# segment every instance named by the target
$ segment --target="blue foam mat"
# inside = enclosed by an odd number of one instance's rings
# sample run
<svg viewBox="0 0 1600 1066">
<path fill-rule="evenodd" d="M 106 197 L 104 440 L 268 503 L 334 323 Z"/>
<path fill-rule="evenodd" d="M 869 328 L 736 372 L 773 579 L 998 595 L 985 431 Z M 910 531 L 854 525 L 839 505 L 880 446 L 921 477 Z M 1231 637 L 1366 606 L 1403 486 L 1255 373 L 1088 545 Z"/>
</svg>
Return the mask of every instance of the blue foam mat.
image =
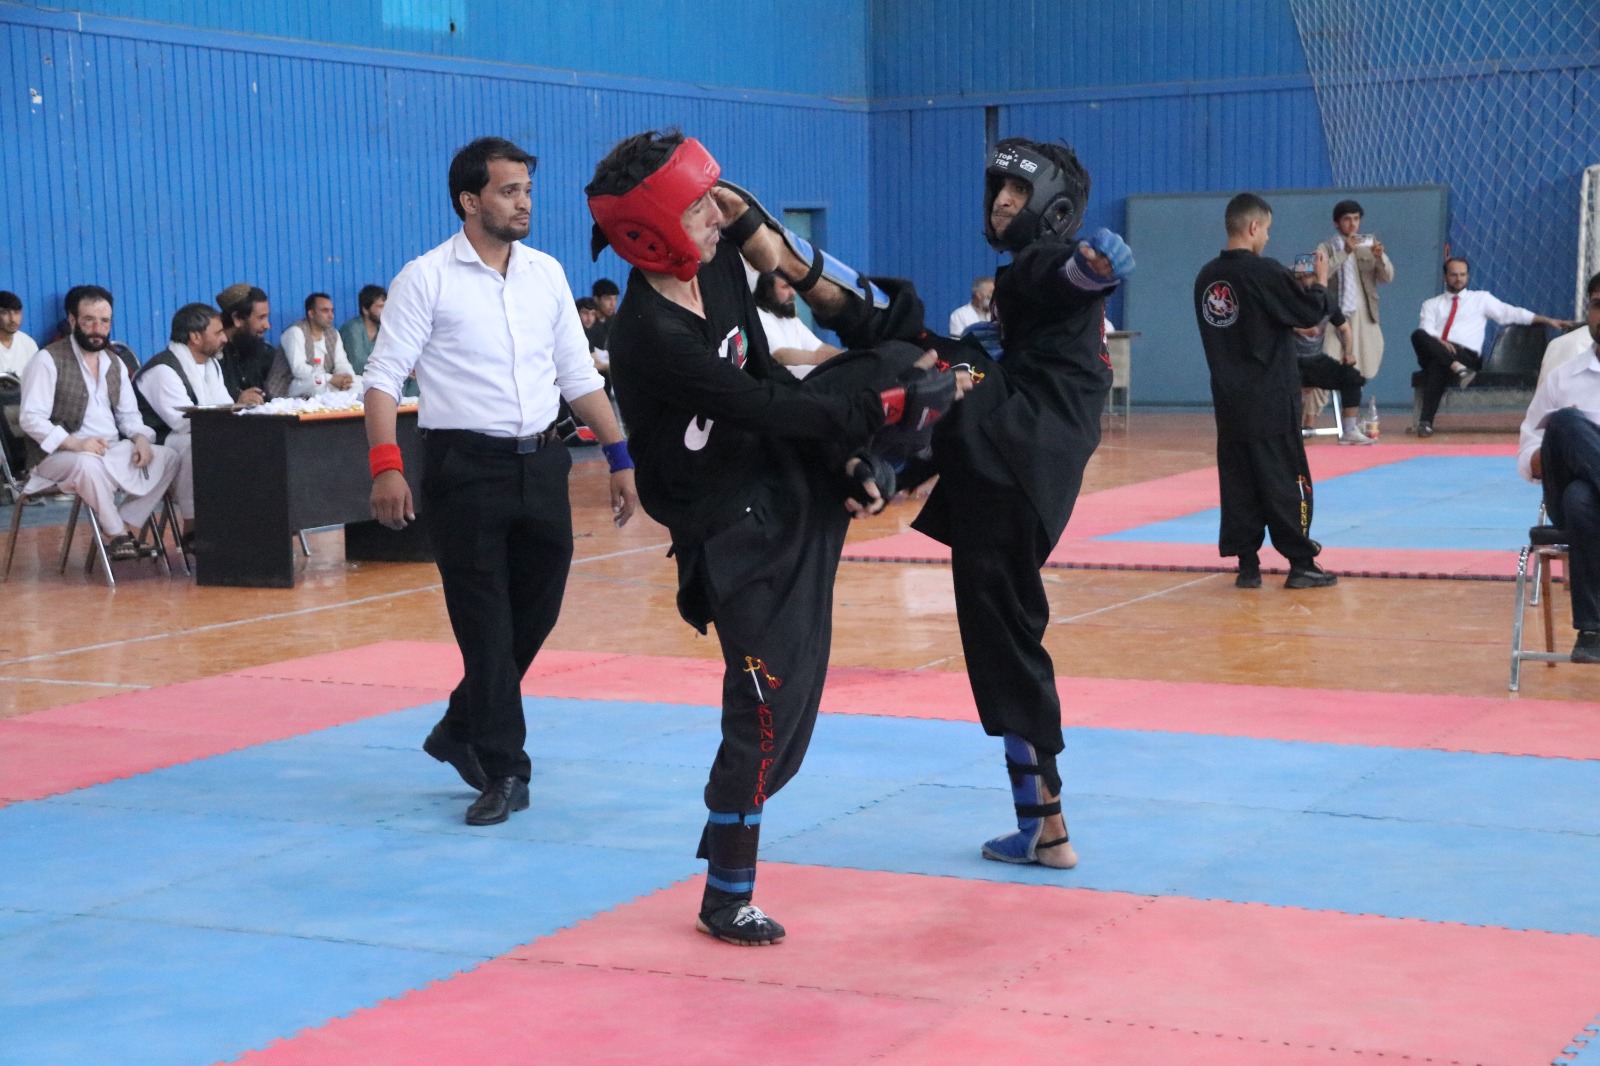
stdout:
<svg viewBox="0 0 1600 1066">
<path fill-rule="evenodd" d="M 1533 523 L 1540 500 L 1538 487 L 1520 479 L 1514 457 L 1432 455 L 1411 458 L 1316 482 L 1314 493 L 1314 534 L 1325 546 L 1351 548 L 1517 551 L 1526 541 L 1528 527 Z M 1213 508 L 1169 520 L 1147 524 L 1095 538 L 1110 541 L 1215 544 L 1220 514 Z"/>
<path fill-rule="evenodd" d="M 475 964 L 473 957 L 285 936 L 270 936 L 219 929 L 81 917 L 74 920 L 25 930 L 0 943 L 0 1062 L 8 1066 L 63 1066 L 76 1063 L 127 1066 L 211 1063 L 415 987 Z"/>
<path fill-rule="evenodd" d="M 237 1053 L 299 1028 L 449 974 L 700 871 L 692 852 L 705 814 L 700 793 L 718 735 L 718 710 L 707 707 L 530 698 L 531 810 L 498 827 L 466 827 L 460 817 L 471 795 L 450 769 L 416 750 L 441 708 L 427 705 L 0 810 L 0 1033 L 0 1063 L 201 1062 Z M 1600 935 L 1600 763 L 1137 731 L 1070 729 L 1063 759 L 1068 814 L 1084 863 L 1069 873 L 983 861 L 978 847 L 1012 821 L 1000 745 L 971 723 L 846 715 L 823 716 L 803 773 L 770 804 L 764 824 L 764 858 L 852 868 L 1268 903 Z"/>
</svg>

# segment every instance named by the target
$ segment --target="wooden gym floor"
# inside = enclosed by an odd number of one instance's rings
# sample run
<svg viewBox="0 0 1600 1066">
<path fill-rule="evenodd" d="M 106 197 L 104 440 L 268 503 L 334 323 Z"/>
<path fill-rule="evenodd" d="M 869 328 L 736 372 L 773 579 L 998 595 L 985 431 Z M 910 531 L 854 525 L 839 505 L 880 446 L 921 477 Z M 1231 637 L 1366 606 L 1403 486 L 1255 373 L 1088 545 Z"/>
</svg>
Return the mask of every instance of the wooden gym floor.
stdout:
<svg viewBox="0 0 1600 1066">
<path fill-rule="evenodd" d="M 1344 579 L 1333 589 L 1288 593 L 1270 576 L 1260 593 L 1241 594 L 1226 574 L 1101 570 L 1048 570 L 1053 622 L 1047 642 L 1062 676 L 1241 683 L 1257 685 L 1510 697 L 1505 690 L 1513 589 L 1504 581 Z M 61 527 L 23 530 L 11 581 L 0 588 L 0 717 L 386 640 L 451 641 L 435 569 L 421 564 L 345 564 L 337 531 L 312 535 L 313 551 L 294 590 L 203 589 L 182 578 L 165 578 L 149 563 L 121 564 L 115 593 L 83 572 L 78 551 L 65 577 L 54 572 Z M 620 532 L 610 527 L 602 466 L 590 460 L 576 464 L 571 488 L 578 542 L 562 618 L 547 648 L 716 659 L 716 644 L 679 621 L 674 607 L 675 571 L 664 530 L 642 515 Z M 845 562 L 838 573 L 833 661 L 838 665 L 961 671 L 963 664 L 946 566 Z M 1112 423 L 1087 475 L 1086 493 L 1212 466 L 1210 415 L 1135 413 L 1130 424 Z M 1593 700 L 1600 673 L 1583 667 L 1529 665 L 1524 669 L 1523 694 L 1533 699 Z M 1465 431 L 1442 430 L 1430 443 L 1445 455 L 1453 445 L 1514 442 L 1514 418 L 1502 416 Z M 914 504 L 854 525 L 852 542 L 908 528 Z M 1563 596 L 1558 594 L 1558 647 L 1571 647 Z"/>
</svg>

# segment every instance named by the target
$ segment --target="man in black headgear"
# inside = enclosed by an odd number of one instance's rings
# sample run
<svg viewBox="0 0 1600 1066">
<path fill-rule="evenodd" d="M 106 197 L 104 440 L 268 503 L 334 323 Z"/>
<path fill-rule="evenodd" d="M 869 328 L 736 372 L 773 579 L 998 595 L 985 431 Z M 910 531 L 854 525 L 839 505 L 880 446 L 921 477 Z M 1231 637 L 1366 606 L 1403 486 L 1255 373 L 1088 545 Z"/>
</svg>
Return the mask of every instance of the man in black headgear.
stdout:
<svg viewBox="0 0 1600 1066">
<path fill-rule="evenodd" d="M 1102 227 L 1088 240 L 1077 239 L 1089 192 L 1090 176 L 1069 147 L 1016 138 L 999 141 L 986 169 L 985 234 L 992 246 L 1014 257 L 996 276 L 995 321 L 989 329 L 971 328 L 983 344 L 934 338 L 923 327 L 921 306 L 908 282 L 871 279 L 893 296 L 886 308 L 867 298 L 875 287 L 851 284 L 853 275 L 780 226 L 747 197 L 752 209 L 727 227 L 754 266 L 783 273 L 815 310 L 819 321 L 855 348 L 891 336 L 934 345 L 949 362 L 965 364 L 982 383 L 935 428 L 932 457 L 913 457 L 901 472 L 900 485 L 909 488 L 937 473 L 940 479 L 913 527 L 950 546 L 957 612 L 969 678 L 984 730 L 1003 739 L 1019 829 L 984 843 L 984 858 L 1069 869 L 1077 863 L 1060 809 L 1061 779 L 1054 760 L 1064 746 L 1052 661 L 1042 642 L 1050 611 L 1039 570 L 1067 524 L 1081 486 L 1084 469 L 1100 440 L 1100 416 L 1112 381 L 1104 342 L 1104 299 L 1133 268 L 1133 255 L 1121 237 Z"/>
</svg>

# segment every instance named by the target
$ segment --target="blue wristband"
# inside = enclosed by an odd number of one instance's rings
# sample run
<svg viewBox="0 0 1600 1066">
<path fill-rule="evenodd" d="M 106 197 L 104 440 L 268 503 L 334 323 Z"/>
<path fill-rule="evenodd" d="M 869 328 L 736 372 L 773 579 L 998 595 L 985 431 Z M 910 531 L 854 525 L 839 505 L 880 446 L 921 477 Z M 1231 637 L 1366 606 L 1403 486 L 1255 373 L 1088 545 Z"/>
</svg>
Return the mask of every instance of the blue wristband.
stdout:
<svg viewBox="0 0 1600 1066">
<path fill-rule="evenodd" d="M 614 473 L 623 470 L 634 469 L 634 463 L 630 455 L 626 441 L 622 440 L 609 444 L 602 445 L 602 450 L 607 460 L 610 472 Z"/>
</svg>

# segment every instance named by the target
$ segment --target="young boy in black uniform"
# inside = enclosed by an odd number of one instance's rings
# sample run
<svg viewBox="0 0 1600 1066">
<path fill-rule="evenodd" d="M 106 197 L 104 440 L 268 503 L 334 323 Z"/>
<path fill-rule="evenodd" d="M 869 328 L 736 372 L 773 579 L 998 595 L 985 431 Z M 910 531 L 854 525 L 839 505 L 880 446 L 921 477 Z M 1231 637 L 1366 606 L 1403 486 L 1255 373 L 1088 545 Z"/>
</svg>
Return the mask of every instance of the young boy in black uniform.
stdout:
<svg viewBox="0 0 1600 1066">
<path fill-rule="evenodd" d="M 999 328 L 994 356 L 975 343 L 940 343 L 941 355 L 967 364 L 980 383 L 936 429 L 931 460 L 906 474 L 907 487 L 936 473 L 940 479 L 913 527 L 950 546 L 958 619 L 974 699 L 986 733 L 1003 739 L 1019 830 L 985 842 L 981 854 L 996 861 L 1070 868 L 1078 861 L 1061 814 L 1057 755 L 1065 748 L 1052 661 L 1042 642 L 1050 614 L 1040 570 L 1071 516 L 1087 462 L 1098 445 L 1111 371 L 1104 345 L 1104 299 L 1134 267 L 1132 253 L 1120 237 L 1103 228 L 1087 241 L 1076 240 L 1089 192 L 1090 177 L 1070 148 L 1017 138 L 1000 141 L 986 169 L 985 230 L 991 245 L 1014 256 L 997 274 L 993 304 Z M 806 247 L 791 236 L 748 241 L 743 250 L 757 268 L 781 270 L 827 325 L 853 345 L 885 335 L 917 337 L 923 322 L 910 286 L 875 278 L 896 294 L 889 309 L 875 307 L 846 287 L 818 282 L 819 266 L 806 263 Z"/>
<path fill-rule="evenodd" d="M 720 168 L 700 144 L 679 134 L 644 133 L 623 141 L 600 163 L 586 192 L 596 222 L 595 253 L 608 242 L 634 266 L 609 336 L 615 394 L 629 425 L 641 504 L 670 530 L 679 570 L 679 613 L 702 633 L 714 620 L 725 663 L 721 743 L 704 793 L 709 815 L 698 853 L 709 865 L 697 929 L 740 946 L 777 943 L 785 930 L 752 903 L 760 820 L 766 803 L 798 770 L 814 727 L 829 656 L 833 584 L 850 514 L 875 512 L 892 492 L 881 462 L 860 451 L 890 424 L 931 425 L 956 397 L 954 376 L 914 368 L 924 353 L 908 344 L 840 355 L 801 383 L 771 358 L 737 248 L 721 240 L 722 202 L 743 206 L 736 194 L 715 186 Z"/>
<path fill-rule="evenodd" d="M 1313 283 L 1303 288 L 1279 261 L 1260 256 L 1268 241 L 1273 212 L 1265 200 L 1252 193 L 1240 193 L 1226 206 L 1227 249 L 1200 270 L 1194 289 L 1195 312 L 1210 372 L 1218 439 L 1217 448 L 1221 503 L 1219 554 L 1239 557 L 1236 587 L 1253 589 L 1261 585 L 1259 555 L 1265 530 L 1291 567 L 1285 586 L 1294 589 L 1333 586 L 1337 578 L 1314 562 L 1321 546 L 1309 536 L 1312 513 L 1312 483 L 1301 434 L 1302 396 L 1294 329 L 1319 324 L 1328 314 L 1326 295 L 1328 267 L 1324 252 L 1316 252 Z"/>
</svg>

